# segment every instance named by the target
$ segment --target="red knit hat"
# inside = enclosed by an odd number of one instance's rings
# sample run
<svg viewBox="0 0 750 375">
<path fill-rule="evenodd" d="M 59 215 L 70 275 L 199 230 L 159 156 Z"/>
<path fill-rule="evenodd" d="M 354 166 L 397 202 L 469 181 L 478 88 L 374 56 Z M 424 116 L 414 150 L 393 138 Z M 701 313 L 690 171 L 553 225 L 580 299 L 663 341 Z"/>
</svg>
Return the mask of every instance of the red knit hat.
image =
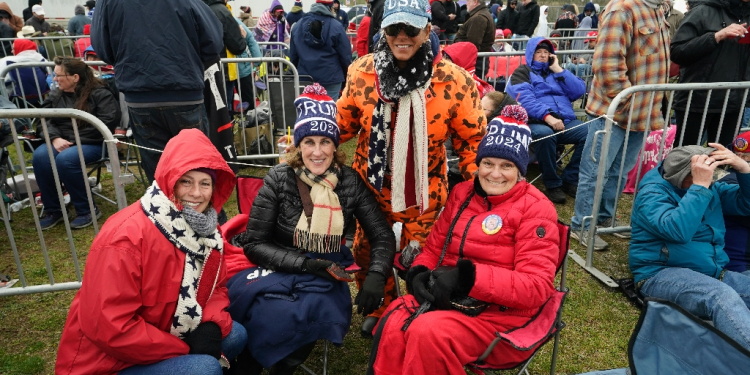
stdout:
<svg viewBox="0 0 750 375">
<path fill-rule="evenodd" d="M 28 50 L 37 51 L 37 46 L 35 42 L 31 40 L 27 39 L 21 39 L 19 38 L 14 40 L 13 45 L 13 50 L 15 55 L 17 55 L 21 52 Z"/>
<path fill-rule="evenodd" d="M 735 139 L 733 143 L 733 151 L 741 153 L 750 153 L 750 131 L 747 131 L 738 135 Z"/>
<path fill-rule="evenodd" d="M 85 24 L 83 28 L 83 35 L 90 35 L 90 24 Z"/>
</svg>

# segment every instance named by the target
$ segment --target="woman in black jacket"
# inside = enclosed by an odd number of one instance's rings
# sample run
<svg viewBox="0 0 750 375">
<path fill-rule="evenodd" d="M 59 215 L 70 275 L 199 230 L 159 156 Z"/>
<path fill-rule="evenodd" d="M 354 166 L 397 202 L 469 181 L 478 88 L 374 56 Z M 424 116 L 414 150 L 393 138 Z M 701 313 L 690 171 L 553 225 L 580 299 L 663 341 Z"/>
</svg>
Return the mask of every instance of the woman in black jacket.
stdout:
<svg viewBox="0 0 750 375">
<path fill-rule="evenodd" d="M 91 225 L 93 216 L 89 206 L 86 191 L 88 187 L 83 176 L 84 170 L 79 161 L 78 151 L 80 147 L 85 162 L 90 163 L 100 159 L 103 152 L 103 136 L 93 125 L 80 121 L 76 121 L 81 144 L 76 144 L 74 129 L 71 118 L 47 118 L 46 129 L 37 132 L 49 140 L 60 182 L 64 185 L 78 216 L 69 224 L 75 229 Z M 100 119 L 112 133 L 121 120 L 121 112 L 119 104 L 105 82 L 95 77 L 92 69 L 79 59 L 58 56 L 55 60 L 54 79 L 58 86 L 42 104 L 42 108 L 71 108 L 87 112 Z M 43 145 L 35 149 L 32 161 L 37 182 L 39 186 L 45 215 L 40 218 L 41 229 L 49 229 L 61 221 L 63 217 L 47 146 Z M 95 206 L 95 214 L 98 219 L 102 215 Z"/>
<path fill-rule="evenodd" d="M 295 103 L 299 116 L 294 129 L 294 145 L 287 157 L 286 163 L 280 164 L 270 170 L 252 205 L 246 232 L 236 237 L 233 242 L 241 246 L 250 262 L 276 273 L 297 274 L 310 274 L 316 277 L 309 281 L 334 283 L 334 289 L 307 299 L 302 291 L 289 306 L 298 317 L 316 313 L 340 301 L 338 293 L 345 293 L 346 306 L 338 306 L 349 320 L 351 315 L 351 301 L 348 287 L 336 273 L 340 274 L 337 263 L 347 258 L 341 248 L 342 237 L 346 227 L 355 225 L 355 218 L 366 233 L 372 247 L 369 269 L 365 282 L 355 300 L 358 312 L 368 316 L 383 303 L 385 283 L 391 272 L 396 247 L 395 236 L 376 201 L 357 172 L 345 165 L 345 154 L 337 149 L 340 135 L 336 119 L 336 105 L 318 83 L 307 87 Z M 266 358 L 272 350 L 259 353 L 253 350 L 254 341 L 267 337 L 276 337 L 287 328 L 277 326 L 286 319 L 276 314 L 277 324 L 264 324 L 261 332 L 254 331 L 250 336 L 248 346 L 255 359 L 266 367 L 275 363 L 274 374 L 292 374 L 295 368 L 306 359 L 319 336 L 306 337 L 307 342 L 287 343 L 286 356 L 280 360 Z M 230 300 L 235 294 L 230 280 Z M 301 327 L 296 331 L 303 331 L 308 327 Z M 308 322 L 316 320 L 309 317 Z"/>
<path fill-rule="evenodd" d="M 750 44 L 740 43 L 739 39 L 748 33 L 747 27 L 750 22 L 750 3 L 740 0 L 707 0 L 686 14 L 671 43 L 671 60 L 680 66 L 680 83 L 740 82 L 750 80 L 750 72 L 748 62 L 750 58 Z M 729 95 L 720 134 L 719 127 L 727 90 L 714 90 L 711 95 L 703 130 L 707 135 L 708 142 L 715 142 L 726 145 L 731 143 L 737 133 L 738 120 L 747 104 L 742 101 L 744 90 L 732 90 Z M 675 96 L 675 109 L 679 134 L 684 131 L 681 145 L 693 145 L 702 143 L 703 136 L 700 132 L 708 90 L 698 90 L 693 93 L 689 108 L 687 108 L 689 91 L 676 91 Z M 684 129 L 681 129 L 686 115 L 687 119 Z"/>
</svg>

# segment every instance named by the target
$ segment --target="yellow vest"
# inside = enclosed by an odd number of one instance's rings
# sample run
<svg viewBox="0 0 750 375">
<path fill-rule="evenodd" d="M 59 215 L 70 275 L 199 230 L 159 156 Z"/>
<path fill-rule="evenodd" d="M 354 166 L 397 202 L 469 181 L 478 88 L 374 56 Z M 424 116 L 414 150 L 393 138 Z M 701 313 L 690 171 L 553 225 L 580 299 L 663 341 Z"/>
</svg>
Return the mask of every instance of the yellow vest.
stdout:
<svg viewBox="0 0 750 375">
<path fill-rule="evenodd" d="M 229 63 L 227 65 L 229 81 L 233 81 L 237 80 L 239 76 L 238 73 L 238 68 L 236 63 Z M 229 58 L 233 58 L 236 56 L 233 54 L 227 49 L 226 51 L 228 59 Z M 232 12 L 232 8 L 227 2 L 226 6 L 229 10 L 231 14 Z M 239 27 L 239 24 L 237 24 L 236 27 Z"/>
</svg>

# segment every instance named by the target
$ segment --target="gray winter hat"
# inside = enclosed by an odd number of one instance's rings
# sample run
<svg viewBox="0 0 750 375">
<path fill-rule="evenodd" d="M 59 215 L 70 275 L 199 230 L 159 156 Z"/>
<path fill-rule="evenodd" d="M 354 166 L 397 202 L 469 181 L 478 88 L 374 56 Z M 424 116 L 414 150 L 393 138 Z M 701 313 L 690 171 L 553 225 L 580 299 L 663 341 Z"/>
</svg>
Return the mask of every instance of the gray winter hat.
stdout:
<svg viewBox="0 0 750 375">
<path fill-rule="evenodd" d="M 677 188 L 681 188 L 683 182 L 685 178 L 691 171 L 691 158 L 695 155 L 708 155 L 713 152 L 716 148 L 708 147 L 704 147 L 696 145 L 690 145 L 672 149 L 663 162 L 663 178 Z"/>
</svg>

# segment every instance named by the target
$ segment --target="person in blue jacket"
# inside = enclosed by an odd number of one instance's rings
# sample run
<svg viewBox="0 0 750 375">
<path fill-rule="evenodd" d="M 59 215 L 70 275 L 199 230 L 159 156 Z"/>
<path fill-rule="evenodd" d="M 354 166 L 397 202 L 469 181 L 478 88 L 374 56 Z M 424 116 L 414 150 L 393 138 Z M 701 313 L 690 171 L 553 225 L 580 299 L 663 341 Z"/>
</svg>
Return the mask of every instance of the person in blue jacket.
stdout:
<svg viewBox="0 0 750 375">
<path fill-rule="evenodd" d="M 549 40 L 542 37 L 535 37 L 528 41 L 526 52 L 526 64 L 518 67 L 511 76 L 506 92 L 526 109 L 529 117 L 529 126 L 534 140 L 550 136 L 552 137 L 531 143 L 542 173 L 542 180 L 546 189 L 545 193 L 552 202 L 561 204 L 566 202 L 566 194 L 575 198 L 578 184 L 579 167 L 588 131 L 587 126 L 579 126 L 582 122 L 576 118 L 572 103 L 586 93 L 586 82 L 561 66 L 553 45 Z M 556 149 L 558 144 L 572 144 L 575 148 L 570 161 L 562 172 L 562 176 L 557 175 Z"/>
<path fill-rule="evenodd" d="M 293 6 L 290 12 L 286 15 L 286 20 L 290 28 L 299 20 L 304 17 L 305 13 L 303 10 L 303 6 L 301 1 L 295 1 Z"/>
<path fill-rule="evenodd" d="M 339 22 L 332 22 L 335 18 L 331 10 L 331 4 L 315 3 L 311 7 L 309 12 L 300 20 L 296 23 L 291 35 L 289 59 L 298 70 L 300 75 L 308 75 L 312 77 L 314 82 L 318 83 L 325 88 L 329 96 L 335 101 L 339 98 L 342 83 L 345 81 L 347 71 L 351 61 L 352 51 L 351 44 L 344 29 Z"/>
<path fill-rule="evenodd" d="M 709 143 L 710 148 L 694 145 L 674 148 L 657 167 L 645 174 L 632 208 L 632 235 L 629 252 L 629 263 L 637 288 L 644 297 L 654 297 L 672 301 L 698 317 L 711 320 L 715 326 L 745 348 L 750 350 L 750 276 L 725 269 L 730 259 L 725 251 L 725 224 L 723 215 L 750 215 L 750 165 L 725 147 L 715 143 Z M 713 181 L 717 168 L 725 165 L 737 171 L 738 184 L 734 185 Z"/>
<path fill-rule="evenodd" d="M 589 2 L 585 4 L 583 13 L 578 15 L 578 20 L 580 24 L 584 17 L 590 16 L 592 20 L 591 28 L 598 29 L 598 24 L 599 18 L 597 13 L 595 4 L 593 2 Z"/>
<path fill-rule="evenodd" d="M 255 98 L 253 94 L 253 87 L 255 83 L 253 76 L 254 67 L 252 63 L 238 63 L 239 81 L 239 89 L 242 102 L 247 102 L 251 106 L 248 108 L 255 108 Z M 237 56 L 239 58 L 258 58 L 263 57 L 253 32 L 238 18 L 236 18 L 237 23 L 245 30 L 247 47 L 243 53 Z"/>
<path fill-rule="evenodd" d="M 349 18 L 347 12 L 340 8 L 340 0 L 333 0 L 332 11 L 334 13 L 334 17 L 340 22 L 346 32 L 349 26 Z"/>
<path fill-rule="evenodd" d="M 98 56 L 104 61 L 114 66 L 116 86 L 124 95 L 135 140 L 141 146 L 163 150 L 169 140 L 183 129 L 197 128 L 207 132 L 208 120 L 204 106 L 204 68 L 209 62 L 218 61 L 224 49 L 223 26 L 208 6 L 199 0 L 99 0 L 96 4 L 97 17 L 92 20 L 91 42 Z M 161 153 L 141 149 L 142 165 L 149 182 L 153 181 L 155 172 Z"/>
</svg>

